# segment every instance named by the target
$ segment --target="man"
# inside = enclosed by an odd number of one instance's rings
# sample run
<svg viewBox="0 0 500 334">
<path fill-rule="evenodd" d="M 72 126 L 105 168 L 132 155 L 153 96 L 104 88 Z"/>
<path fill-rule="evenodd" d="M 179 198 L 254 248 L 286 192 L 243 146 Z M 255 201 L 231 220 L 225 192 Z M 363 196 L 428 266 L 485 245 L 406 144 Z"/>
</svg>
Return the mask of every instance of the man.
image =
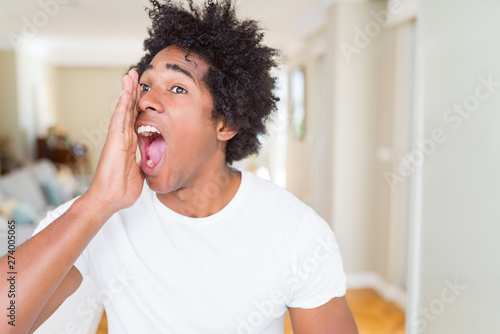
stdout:
<svg viewBox="0 0 500 334">
<path fill-rule="evenodd" d="M 283 316 L 289 309 L 295 333 L 357 333 L 356 327 L 345 299 L 345 276 L 339 251 L 332 232 L 324 221 L 310 208 L 285 191 L 246 172 L 227 165 L 258 151 L 258 135 L 265 133 L 265 122 L 278 100 L 273 94 L 275 80 L 268 73 L 275 64 L 276 51 L 261 44 L 262 35 L 255 21 L 237 21 L 229 0 L 216 4 L 209 1 L 205 7 L 185 9 L 170 2 L 163 4 L 153 0 L 149 14 L 153 21 L 150 36 L 144 43 L 147 52 L 139 64 L 124 77 L 122 94 L 112 117 L 107 138 L 93 182 L 85 194 L 50 213 L 37 230 L 37 234 L 16 250 L 19 295 L 17 301 L 18 325 L 12 329 L 4 320 L 0 325 L 0 332 L 30 333 L 47 319 L 67 297 L 77 289 L 84 275 L 90 275 L 100 289 L 107 289 L 118 272 L 129 279 L 123 290 L 111 295 L 105 303 L 110 333 L 282 333 Z M 135 158 L 137 144 L 141 152 L 141 163 L 137 164 Z M 1 267 L 6 268 L 6 259 L 2 258 Z"/>
</svg>

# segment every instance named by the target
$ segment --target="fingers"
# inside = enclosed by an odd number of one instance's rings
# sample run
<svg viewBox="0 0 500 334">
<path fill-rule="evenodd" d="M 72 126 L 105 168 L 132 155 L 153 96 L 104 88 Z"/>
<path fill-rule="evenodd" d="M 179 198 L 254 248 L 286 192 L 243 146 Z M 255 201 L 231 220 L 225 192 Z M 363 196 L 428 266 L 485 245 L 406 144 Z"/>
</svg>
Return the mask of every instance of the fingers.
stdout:
<svg viewBox="0 0 500 334">
<path fill-rule="evenodd" d="M 131 76 L 134 82 L 134 83 L 138 83 L 139 76 L 137 71 L 132 69 L 132 70 L 129 71 L 128 75 Z"/>
<path fill-rule="evenodd" d="M 132 85 L 130 92 L 131 92 L 131 96 L 128 102 L 126 114 L 125 114 L 123 126 L 125 131 L 129 130 L 133 131 L 133 129 L 136 117 L 135 112 L 138 93 L 138 74 L 135 70 L 131 70 L 125 77 L 129 77 Z"/>
<path fill-rule="evenodd" d="M 138 83 L 138 74 L 135 70 L 131 70 L 128 74 L 123 77 L 122 91 L 114 112 L 111 121 L 111 125 L 116 130 L 122 132 L 133 130 L 134 123 L 137 116 L 135 110 L 136 102 L 140 91 Z"/>
<path fill-rule="evenodd" d="M 127 113 L 128 106 L 130 102 L 132 93 L 133 83 L 129 75 L 125 75 L 123 78 L 122 91 L 119 99 L 111 119 L 110 128 L 116 130 L 121 131 L 125 130 L 123 128 L 124 121 Z"/>
<path fill-rule="evenodd" d="M 137 119 L 139 111 L 139 107 L 138 103 L 140 98 L 141 98 L 142 92 L 140 85 L 138 83 L 136 91 L 136 100 L 134 110 L 133 119 L 134 123 L 136 119 Z"/>
</svg>

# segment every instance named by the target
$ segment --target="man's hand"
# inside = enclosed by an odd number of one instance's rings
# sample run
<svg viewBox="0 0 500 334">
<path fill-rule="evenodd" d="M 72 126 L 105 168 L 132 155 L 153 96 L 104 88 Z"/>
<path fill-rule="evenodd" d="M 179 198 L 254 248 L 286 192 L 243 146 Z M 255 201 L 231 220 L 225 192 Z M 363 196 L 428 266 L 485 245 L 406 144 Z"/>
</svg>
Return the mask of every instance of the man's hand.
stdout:
<svg viewBox="0 0 500 334">
<path fill-rule="evenodd" d="M 123 79 L 122 93 L 112 116 L 105 144 L 100 157 L 96 173 L 88 192 L 82 196 L 88 198 L 99 208 L 111 214 L 134 204 L 142 191 L 144 178 L 136 161 L 137 136 L 134 130 L 134 124 L 137 117 L 136 103 L 141 94 L 138 82 L 138 73 L 132 69 Z"/>
</svg>

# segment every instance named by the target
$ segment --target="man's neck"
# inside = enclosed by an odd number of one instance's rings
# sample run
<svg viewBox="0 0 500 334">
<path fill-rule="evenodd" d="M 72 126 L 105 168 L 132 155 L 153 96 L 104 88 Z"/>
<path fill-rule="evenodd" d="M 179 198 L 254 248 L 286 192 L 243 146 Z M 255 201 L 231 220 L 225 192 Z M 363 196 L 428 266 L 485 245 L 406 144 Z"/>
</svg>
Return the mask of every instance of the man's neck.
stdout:
<svg viewBox="0 0 500 334">
<path fill-rule="evenodd" d="M 197 179 L 195 183 L 188 187 L 184 188 L 165 194 L 156 194 L 160 202 L 172 210 L 180 214 L 188 217 L 197 218 L 207 217 L 216 213 L 223 209 L 234 197 L 241 183 L 241 173 L 225 165 L 224 167 L 215 172 L 209 172 Z"/>
</svg>

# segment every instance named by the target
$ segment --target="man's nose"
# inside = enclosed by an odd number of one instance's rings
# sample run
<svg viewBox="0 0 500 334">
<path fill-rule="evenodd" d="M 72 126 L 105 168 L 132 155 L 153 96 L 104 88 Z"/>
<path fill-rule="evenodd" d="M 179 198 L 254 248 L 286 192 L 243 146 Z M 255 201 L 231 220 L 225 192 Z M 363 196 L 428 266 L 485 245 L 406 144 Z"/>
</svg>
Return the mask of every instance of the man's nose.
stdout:
<svg viewBox="0 0 500 334">
<path fill-rule="evenodd" d="M 150 111 L 163 112 L 162 104 L 160 102 L 157 92 L 152 89 L 150 90 L 145 92 L 141 92 L 141 96 L 138 101 L 138 106 L 139 112 Z"/>
</svg>

